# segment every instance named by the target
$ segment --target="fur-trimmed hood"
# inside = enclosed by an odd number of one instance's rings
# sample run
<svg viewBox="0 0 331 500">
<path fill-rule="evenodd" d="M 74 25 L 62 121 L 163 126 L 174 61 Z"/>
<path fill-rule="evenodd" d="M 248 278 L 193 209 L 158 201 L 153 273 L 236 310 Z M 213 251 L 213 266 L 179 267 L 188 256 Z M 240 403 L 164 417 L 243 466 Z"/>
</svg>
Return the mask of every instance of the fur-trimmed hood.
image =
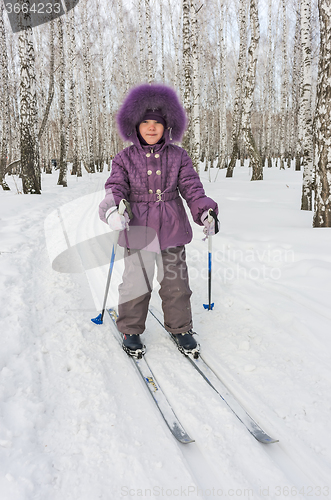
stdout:
<svg viewBox="0 0 331 500">
<path fill-rule="evenodd" d="M 136 143 L 137 139 L 136 128 L 141 122 L 147 109 L 160 109 L 166 123 L 165 138 L 176 142 L 180 141 L 185 131 L 187 123 L 187 119 L 185 111 L 179 100 L 175 91 L 171 88 L 167 86 L 159 84 L 142 84 L 131 89 L 124 100 L 116 116 L 119 133 L 124 141 L 131 141 Z"/>
</svg>

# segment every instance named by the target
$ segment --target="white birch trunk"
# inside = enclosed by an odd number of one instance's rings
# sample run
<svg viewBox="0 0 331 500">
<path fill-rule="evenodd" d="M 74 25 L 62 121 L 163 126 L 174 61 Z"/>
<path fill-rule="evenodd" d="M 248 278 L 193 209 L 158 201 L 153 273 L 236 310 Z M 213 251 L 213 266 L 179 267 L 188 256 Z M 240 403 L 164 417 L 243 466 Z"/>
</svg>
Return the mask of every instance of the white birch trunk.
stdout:
<svg viewBox="0 0 331 500">
<path fill-rule="evenodd" d="M 198 20 L 198 15 L 192 2 L 191 4 L 192 35 L 192 38 L 193 81 L 193 98 L 192 121 L 193 138 L 191 150 L 191 156 L 193 165 L 198 174 L 199 172 L 200 146 L 200 87 L 199 68 L 198 35 L 199 31 Z"/>
<path fill-rule="evenodd" d="M 0 8 L 0 89 L 1 87 L 0 96 L 0 111 L 2 114 L 2 137 L 0 145 L 0 184 L 4 190 L 10 190 L 5 178 L 7 162 L 9 137 L 9 95 L 8 82 L 9 78 L 8 69 L 8 65 L 7 46 L 5 29 L 3 19 L 3 13 L 4 7 L 2 2 Z"/>
<path fill-rule="evenodd" d="M 110 150 L 109 148 L 110 158 L 112 158 L 115 154 L 115 152 L 113 144 L 113 104 L 111 90 L 109 92 L 110 113 L 109 135 L 109 142 Z M 109 171 L 110 169 L 110 162 L 109 160 L 108 169 Z M 112 88 L 112 85 L 109 87 Z"/>
<path fill-rule="evenodd" d="M 93 151 L 94 161 L 94 166 L 98 172 L 100 169 L 100 158 L 101 154 L 100 149 L 100 127 L 99 108 L 97 94 L 97 87 L 99 79 L 92 76 L 92 71 L 91 73 L 91 86 L 92 104 L 93 114 L 92 112 L 93 119 L 92 123 L 93 137 L 93 143 L 94 147 Z"/>
<path fill-rule="evenodd" d="M 272 165 L 272 153 L 271 148 L 272 126 L 273 104 L 273 96 L 274 76 L 273 57 L 272 34 L 272 0 L 269 0 L 268 9 L 268 49 L 267 70 L 266 81 L 267 79 L 266 92 L 266 155 L 269 169 Z"/>
<path fill-rule="evenodd" d="M 208 119 L 206 115 L 207 113 L 206 107 L 204 110 L 204 119 L 202 123 L 201 138 L 201 148 L 200 163 L 206 161 L 205 168 L 206 169 L 209 155 L 208 146 Z M 208 95 L 207 86 L 207 79 L 205 78 L 202 83 L 202 96 L 203 100 L 207 101 L 207 93 Z M 206 58 L 203 58 L 202 65 L 202 73 L 206 75 L 207 71 Z"/>
<path fill-rule="evenodd" d="M 49 116 L 51 106 L 53 101 L 54 93 L 54 62 L 55 58 L 54 41 L 54 20 L 50 22 L 50 41 L 49 39 L 50 47 L 50 71 L 48 96 L 47 100 L 44 114 L 40 128 L 38 134 L 38 139 L 41 140 L 43 133 L 44 133 Z"/>
<path fill-rule="evenodd" d="M 122 0 L 119 0 L 118 3 L 119 14 L 118 19 L 120 29 L 121 37 L 121 56 L 123 64 L 124 70 L 125 86 L 126 92 L 127 92 L 130 86 L 129 74 L 128 63 L 127 50 L 127 46 L 124 27 L 123 8 Z"/>
<path fill-rule="evenodd" d="M 13 61 L 17 61 L 17 36 L 8 32 L 8 43 L 7 47 L 8 51 L 8 60 L 13 62 L 9 67 L 9 81 L 11 81 L 10 98 L 10 110 L 9 133 L 9 157 L 10 161 L 20 158 L 20 130 L 19 107 L 20 97 L 19 99 L 20 89 L 20 65 Z"/>
<path fill-rule="evenodd" d="M 51 152 L 51 145 L 50 147 L 51 141 L 50 134 L 50 130 L 49 128 L 46 132 L 46 137 L 47 159 L 46 170 L 46 174 L 52 174 Z"/>
<path fill-rule="evenodd" d="M 302 0 L 301 5 L 301 32 L 302 48 L 303 70 L 302 95 L 302 102 L 304 122 L 303 131 L 303 181 L 301 205 L 301 210 L 312 210 L 312 196 L 313 174 L 313 142 L 312 119 L 312 108 L 311 110 L 312 100 L 311 94 L 312 84 L 311 51 L 311 0 Z"/>
<path fill-rule="evenodd" d="M 36 88 L 35 65 L 35 58 L 32 29 L 29 27 L 20 32 L 19 37 L 19 51 L 21 75 L 20 82 L 20 149 L 21 167 L 23 194 L 40 194 L 41 190 L 41 183 L 39 161 L 39 150 L 37 136 L 37 99 Z M 29 18 L 29 12 L 23 16 Z"/>
<path fill-rule="evenodd" d="M 285 168 L 286 155 L 286 140 L 287 136 L 286 132 L 287 124 L 287 114 L 288 92 L 288 68 L 287 45 L 287 19 L 286 4 L 286 0 L 282 0 L 283 23 L 282 46 L 282 72 L 281 95 L 281 118 L 280 141 L 280 168 L 283 169 Z"/>
<path fill-rule="evenodd" d="M 59 174 L 58 185 L 62 185 L 63 187 L 67 187 L 67 164 L 65 156 L 66 156 L 66 138 L 65 115 L 65 70 L 64 47 L 64 35 L 63 28 L 62 19 L 60 16 L 57 20 L 57 25 L 59 37 L 59 49 L 60 57 L 59 74 L 60 96 L 60 149 L 59 170 Z"/>
<path fill-rule="evenodd" d="M 73 8 L 69 15 L 69 35 L 70 55 L 71 75 L 70 96 L 71 110 L 70 112 L 72 124 L 72 156 L 73 164 L 71 173 L 78 177 L 82 176 L 81 165 L 78 156 L 78 122 L 79 106 L 77 96 L 77 54 L 73 51 L 76 47 L 75 32 L 75 13 Z"/>
<path fill-rule="evenodd" d="M 293 101 L 292 110 L 293 114 L 292 127 L 292 140 L 295 162 L 295 170 L 300 170 L 301 166 L 302 137 L 303 135 L 302 130 L 303 126 L 301 101 L 302 87 L 302 56 L 301 33 L 301 0 L 299 0 L 295 32 L 294 47 L 293 81 L 292 88 Z"/>
<path fill-rule="evenodd" d="M 227 134 L 226 111 L 226 85 L 225 62 L 226 50 L 225 46 L 224 29 L 224 19 L 225 15 L 224 6 L 224 0 L 221 0 L 219 7 L 220 16 L 219 31 L 219 73 L 220 77 L 219 84 L 219 121 L 220 125 L 219 148 L 219 155 L 218 168 L 224 168 L 225 159 L 227 152 Z"/>
<path fill-rule="evenodd" d="M 257 5 L 256 0 L 250 0 L 250 12 L 251 40 L 248 52 L 248 64 L 247 75 L 245 80 L 245 84 L 243 100 L 242 123 L 242 134 L 250 160 L 250 165 L 252 168 L 252 176 L 251 180 L 263 180 L 263 170 L 261 158 L 252 133 L 251 122 L 251 114 L 255 87 L 256 75 L 256 69 L 260 32 Z"/>
<path fill-rule="evenodd" d="M 329 0 L 318 0 L 319 9 L 320 31 L 320 50 L 318 76 L 317 97 L 317 102 L 314 123 L 314 133 L 315 145 L 314 162 L 316 170 L 314 213 L 313 227 L 331 227 L 331 151 L 330 147 L 331 141 L 331 37 L 331 8 Z"/>
<path fill-rule="evenodd" d="M 71 32 L 71 28 L 72 16 L 74 11 L 72 9 L 67 15 L 67 21 L 65 25 L 67 44 L 67 58 L 66 62 L 67 68 L 66 74 L 68 83 L 68 116 L 66 130 L 66 159 L 71 162 L 73 155 L 73 149 L 70 144 L 72 144 L 70 140 L 72 136 L 73 123 L 75 111 L 74 90 L 74 85 L 75 85 L 73 72 L 74 54 L 74 46 L 72 45 Z M 73 170 L 71 167 L 71 174 L 73 174 Z"/>
<path fill-rule="evenodd" d="M 183 16 L 183 57 L 184 79 L 184 95 L 183 102 L 188 118 L 189 123 L 187 132 L 185 134 L 183 141 L 183 147 L 187 150 L 190 155 L 191 152 L 191 143 L 190 138 L 192 126 L 191 120 L 192 102 L 192 80 L 191 76 L 192 72 L 192 58 L 190 40 L 191 36 L 190 23 L 190 0 L 183 0 L 182 6 Z"/>
<path fill-rule="evenodd" d="M 148 79 L 147 73 L 147 69 L 145 57 L 145 50 L 143 31 L 143 2 L 139 0 L 138 3 L 138 17 L 139 39 L 139 51 L 140 71 L 143 80 L 147 81 Z"/>
<path fill-rule="evenodd" d="M 180 35 L 182 30 L 182 17 L 180 14 L 178 21 L 177 31 L 176 35 L 176 45 L 175 43 L 176 53 L 176 67 L 175 74 L 176 88 L 179 90 L 181 87 L 182 70 L 181 69 L 182 67 L 180 61 L 180 44 L 179 40 L 177 43 L 177 40 L 181 39 Z"/>
<path fill-rule="evenodd" d="M 88 113 L 88 158 L 89 156 L 88 164 L 88 168 L 89 172 L 93 173 L 95 172 L 94 151 L 93 118 L 93 106 L 91 92 L 91 62 L 89 46 L 89 29 L 87 25 L 86 13 L 87 11 L 87 2 L 85 2 L 85 14 L 84 25 L 83 32 L 84 30 L 83 41 L 83 56 L 85 77 L 86 87 L 86 94 Z M 86 161 L 85 163 L 85 169 L 86 167 Z"/>
<path fill-rule="evenodd" d="M 178 41 L 178 37 L 176 32 L 175 34 L 173 19 L 172 14 L 171 16 L 172 11 L 172 7 L 170 1 L 171 0 L 168 0 L 169 9 L 170 15 L 170 22 L 173 41 L 175 54 L 175 71 L 173 77 L 173 84 L 178 90 L 180 86 L 179 76 L 180 74 L 179 67 L 179 60 Z M 179 35 L 180 27 L 180 18 L 179 21 L 178 33 Z"/>
<path fill-rule="evenodd" d="M 160 18 L 161 38 L 161 74 L 162 80 L 164 83 L 165 79 L 165 69 L 164 50 L 164 35 L 163 18 L 163 14 L 162 1 L 160 1 Z"/>
<path fill-rule="evenodd" d="M 151 17 L 150 0 L 145 0 L 146 18 L 146 33 L 148 48 L 148 82 L 150 83 L 152 82 L 154 78 L 153 59 L 152 46 L 151 25 Z"/>
<path fill-rule="evenodd" d="M 100 46 L 102 58 L 101 63 L 102 92 L 102 122 L 101 137 L 102 143 L 101 148 L 101 160 L 102 164 L 101 167 L 101 171 L 103 171 L 104 163 L 106 159 L 107 153 L 106 143 L 107 129 L 107 119 L 106 112 L 107 108 L 106 93 L 106 78 L 104 60 L 104 44 L 101 27 L 100 22 L 98 24 L 99 32 Z"/>
<path fill-rule="evenodd" d="M 239 14 L 240 36 L 240 42 L 238 63 L 236 80 L 234 104 L 232 130 L 232 148 L 231 159 L 227 169 L 226 177 L 232 177 L 234 168 L 239 154 L 239 137 L 241 122 L 242 111 L 241 106 L 243 88 L 243 77 L 245 73 L 247 38 L 246 4 L 246 0 L 241 0 Z"/>
</svg>

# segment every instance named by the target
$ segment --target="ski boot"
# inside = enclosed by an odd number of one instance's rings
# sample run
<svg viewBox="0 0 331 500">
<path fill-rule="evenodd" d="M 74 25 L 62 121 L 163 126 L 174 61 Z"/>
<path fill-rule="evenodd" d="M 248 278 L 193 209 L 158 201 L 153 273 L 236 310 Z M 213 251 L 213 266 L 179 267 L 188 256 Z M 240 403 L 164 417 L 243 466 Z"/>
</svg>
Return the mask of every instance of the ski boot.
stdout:
<svg viewBox="0 0 331 500">
<path fill-rule="evenodd" d="M 139 334 L 123 334 L 123 340 L 122 347 L 125 352 L 129 355 L 138 359 L 141 359 L 143 355 L 144 355 L 146 351 L 146 347 L 142 344 Z"/>
<path fill-rule="evenodd" d="M 190 331 L 178 334 L 171 334 L 176 343 L 179 350 L 181 352 L 185 355 L 192 355 L 194 359 L 198 359 L 200 350 L 200 345 L 196 341 L 193 336 L 196 333 L 191 330 Z"/>
</svg>

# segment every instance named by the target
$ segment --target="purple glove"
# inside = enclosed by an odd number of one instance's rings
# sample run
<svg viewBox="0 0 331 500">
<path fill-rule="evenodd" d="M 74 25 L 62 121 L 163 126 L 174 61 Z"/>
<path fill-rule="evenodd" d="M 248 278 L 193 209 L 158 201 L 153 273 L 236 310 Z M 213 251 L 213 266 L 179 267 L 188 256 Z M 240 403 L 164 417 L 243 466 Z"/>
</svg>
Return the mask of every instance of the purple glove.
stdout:
<svg viewBox="0 0 331 500">
<path fill-rule="evenodd" d="M 212 236 L 218 233 L 219 231 L 219 221 L 215 212 L 213 209 L 209 209 L 209 210 L 204 212 L 201 217 L 201 221 L 204 225 L 204 227 L 203 231 L 206 236 Z"/>
</svg>

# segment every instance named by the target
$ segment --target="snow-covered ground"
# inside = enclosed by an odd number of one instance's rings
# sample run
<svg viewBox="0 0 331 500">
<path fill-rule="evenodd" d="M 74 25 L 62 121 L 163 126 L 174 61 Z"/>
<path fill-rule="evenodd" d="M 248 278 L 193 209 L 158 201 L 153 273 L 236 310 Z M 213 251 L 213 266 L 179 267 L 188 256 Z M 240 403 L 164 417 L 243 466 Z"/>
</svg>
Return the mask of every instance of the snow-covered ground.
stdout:
<svg viewBox="0 0 331 500">
<path fill-rule="evenodd" d="M 97 209 L 108 173 L 69 179 L 68 189 L 57 186 L 57 174 L 43 176 L 43 194 L 39 197 L 18 195 L 10 177 L 11 192 L 0 192 L 0 500 L 90 500 L 180 498 L 251 498 L 268 499 L 331 498 L 331 428 L 330 424 L 331 346 L 330 324 L 331 230 L 311 228 L 312 213 L 300 212 L 301 173 L 291 170 L 265 169 L 263 182 L 250 182 L 249 168 L 236 168 L 233 179 L 225 179 L 225 171 L 211 171 L 211 183 L 206 172 L 201 174 L 207 193 L 219 202 L 221 230 L 213 239 L 213 312 L 202 308 L 207 299 L 207 242 L 202 241 L 202 229 L 195 225 L 193 241 L 187 248 L 195 326 L 204 357 L 262 427 L 280 442 L 265 446 L 257 442 L 175 348 L 163 330 L 151 317 L 144 337 L 149 362 L 182 424 L 196 443 L 179 445 L 168 430 L 130 360 L 121 349 L 111 332 L 112 327 L 107 317 L 102 327 L 90 322 L 101 307 L 110 252 L 108 227 L 98 220 Z M 117 260 L 108 305 L 115 304 L 123 263 Z M 75 251 L 63 253 L 68 247 L 79 248 L 85 272 L 79 272 Z M 92 249 L 97 247 L 98 263 L 91 262 Z M 152 302 L 160 309 L 156 290 Z"/>
</svg>

